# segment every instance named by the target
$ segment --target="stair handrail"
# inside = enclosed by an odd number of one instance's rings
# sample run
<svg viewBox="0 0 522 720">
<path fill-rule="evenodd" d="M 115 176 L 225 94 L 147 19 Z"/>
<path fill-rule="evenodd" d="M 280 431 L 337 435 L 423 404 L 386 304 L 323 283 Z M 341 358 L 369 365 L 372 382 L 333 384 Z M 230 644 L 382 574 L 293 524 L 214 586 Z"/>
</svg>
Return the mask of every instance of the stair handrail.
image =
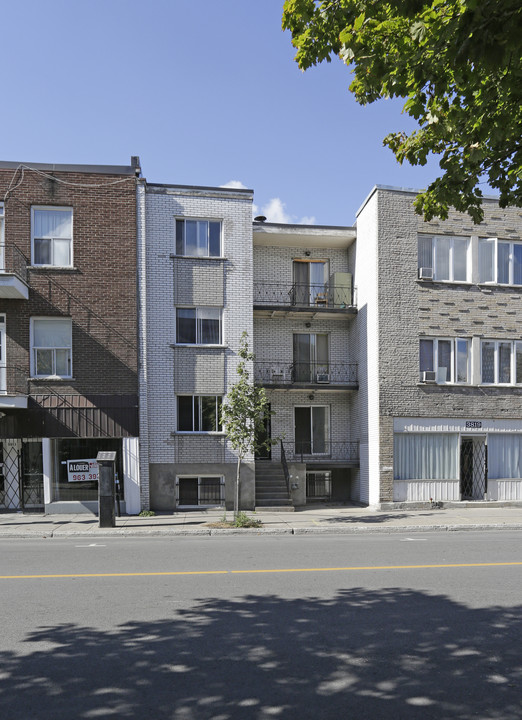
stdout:
<svg viewBox="0 0 522 720">
<path fill-rule="evenodd" d="M 290 490 L 289 473 L 283 441 L 280 439 L 281 453 L 281 461 L 287 488 L 288 496 L 290 499 Z"/>
</svg>

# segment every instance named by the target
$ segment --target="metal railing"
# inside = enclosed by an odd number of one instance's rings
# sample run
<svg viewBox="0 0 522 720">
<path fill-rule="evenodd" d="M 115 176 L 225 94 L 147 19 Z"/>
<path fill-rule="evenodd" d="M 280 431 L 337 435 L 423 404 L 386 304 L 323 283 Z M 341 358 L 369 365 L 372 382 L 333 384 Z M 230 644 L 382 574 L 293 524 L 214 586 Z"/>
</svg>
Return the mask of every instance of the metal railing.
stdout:
<svg viewBox="0 0 522 720">
<path fill-rule="evenodd" d="M 319 384 L 327 386 L 348 385 L 357 386 L 358 380 L 358 363 L 291 363 L 275 360 L 271 361 L 254 361 L 254 382 L 267 386 L 276 385 L 311 384 L 315 385 Z"/>
<path fill-rule="evenodd" d="M 0 274 L 16 274 L 26 285 L 28 281 L 28 274 L 27 267 L 29 264 L 29 260 L 17 246 L 11 243 L 0 243 Z"/>
<path fill-rule="evenodd" d="M 255 306 L 279 306 L 302 307 L 312 307 L 317 310 L 324 309 L 351 309 L 355 307 L 355 288 L 348 286 L 331 286 L 327 283 L 323 285 L 267 283 L 254 283 L 253 302 Z"/>
<path fill-rule="evenodd" d="M 323 462 L 327 461 L 336 462 L 351 462 L 355 463 L 359 461 L 359 441 L 335 441 L 325 440 L 316 442 L 284 442 L 284 449 L 287 460 L 304 463 Z"/>
<path fill-rule="evenodd" d="M 289 471 L 286 456 L 284 445 L 282 441 L 280 441 L 281 449 L 281 461 L 283 469 L 286 485 L 289 498 L 290 496 L 290 488 Z"/>
</svg>

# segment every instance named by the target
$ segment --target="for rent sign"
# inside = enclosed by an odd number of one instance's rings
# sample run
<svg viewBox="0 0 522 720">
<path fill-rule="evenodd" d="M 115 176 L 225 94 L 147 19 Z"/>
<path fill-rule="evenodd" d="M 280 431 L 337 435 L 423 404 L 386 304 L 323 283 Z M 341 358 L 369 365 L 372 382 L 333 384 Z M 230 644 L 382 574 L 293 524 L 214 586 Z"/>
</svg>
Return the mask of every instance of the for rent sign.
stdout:
<svg viewBox="0 0 522 720">
<path fill-rule="evenodd" d="M 67 461 L 67 466 L 68 482 L 81 482 L 98 481 L 98 465 L 95 459 L 76 459 Z"/>
</svg>

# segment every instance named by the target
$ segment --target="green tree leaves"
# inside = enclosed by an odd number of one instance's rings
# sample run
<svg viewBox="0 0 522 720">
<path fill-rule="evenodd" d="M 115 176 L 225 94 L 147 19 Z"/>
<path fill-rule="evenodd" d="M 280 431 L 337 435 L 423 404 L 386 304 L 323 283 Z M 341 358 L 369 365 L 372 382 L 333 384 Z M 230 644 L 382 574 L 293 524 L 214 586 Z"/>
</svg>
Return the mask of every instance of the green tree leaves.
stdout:
<svg viewBox="0 0 522 720">
<path fill-rule="evenodd" d="M 412 134 L 392 133 L 383 140 L 401 163 L 425 164 L 430 154 L 438 156 L 442 174 L 415 201 L 416 210 L 428 220 L 436 215 L 445 219 L 450 206 L 469 213 L 476 223 L 482 219 L 480 186 L 485 180 L 500 193 L 500 206 L 522 206 L 522 6 L 519 0 L 288 0 L 284 3 L 283 28 L 291 30 L 298 66 L 304 70 L 337 55 L 354 72 L 350 88 L 358 103 L 364 104 L 388 97 L 405 98 L 404 112 L 414 118 L 419 127 Z"/>
</svg>

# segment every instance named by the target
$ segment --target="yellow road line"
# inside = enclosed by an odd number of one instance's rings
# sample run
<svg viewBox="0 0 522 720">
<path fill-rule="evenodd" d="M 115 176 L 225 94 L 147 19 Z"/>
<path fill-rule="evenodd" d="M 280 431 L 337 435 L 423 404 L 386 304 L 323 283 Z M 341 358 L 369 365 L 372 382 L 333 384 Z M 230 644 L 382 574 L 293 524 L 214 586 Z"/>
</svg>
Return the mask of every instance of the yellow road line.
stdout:
<svg viewBox="0 0 522 720">
<path fill-rule="evenodd" d="M 441 564 L 399 565 L 373 566 L 355 566 L 312 568 L 298 568 L 231 570 L 201 571 L 171 571 L 147 572 L 84 573 L 56 574 L 18 575 L 0 575 L 0 580 L 17 579 L 55 579 L 109 577 L 142 577 L 206 575 L 249 574 L 294 573 L 354 571 L 393 570 L 460 568 L 522 566 L 522 561 L 515 562 L 497 562 Z"/>
</svg>

